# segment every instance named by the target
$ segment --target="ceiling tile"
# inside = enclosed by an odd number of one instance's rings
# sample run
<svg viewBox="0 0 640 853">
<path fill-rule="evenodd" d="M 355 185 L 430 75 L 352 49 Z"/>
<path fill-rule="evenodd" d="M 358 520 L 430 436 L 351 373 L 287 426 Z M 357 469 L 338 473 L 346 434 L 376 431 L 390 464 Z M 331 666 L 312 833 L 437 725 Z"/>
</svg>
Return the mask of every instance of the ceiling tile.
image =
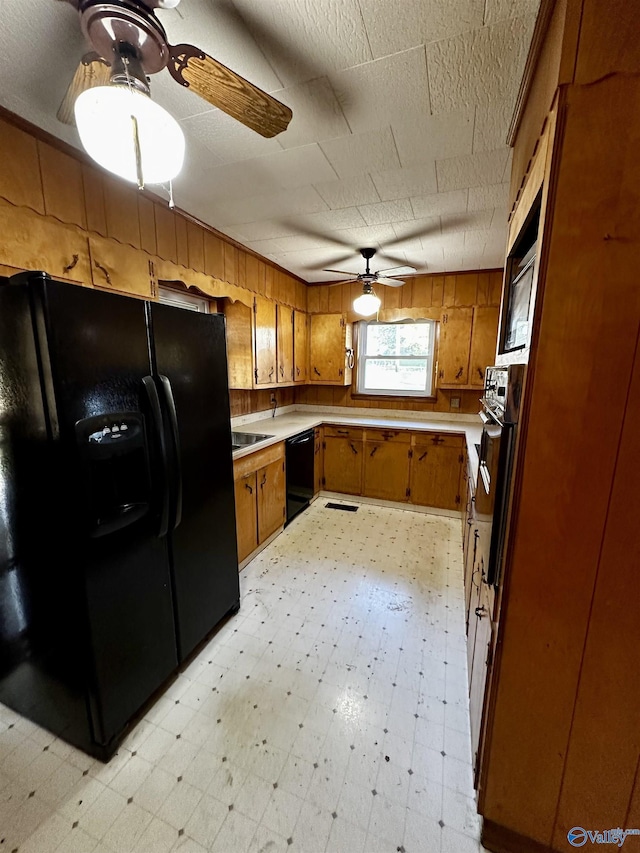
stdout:
<svg viewBox="0 0 640 853">
<path fill-rule="evenodd" d="M 473 135 L 473 152 L 491 150 L 505 146 L 514 108 L 513 98 L 509 98 L 504 101 L 476 108 L 476 116 Z"/>
<path fill-rule="evenodd" d="M 468 211 L 485 210 L 491 208 L 506 208 L 509 195 L 509 186 L 508 182 L 480 187 L 471 187 L 468 191 Z"/>
<path fill-rule="evenodd" d="M 301 187 L 290 190 L 238 199 L 231 198 L 216 203 L 216 214 L 219 218 L 219 225 L 235 225 L 286 216 L 295 216 L 301 214 L 319 212 L 327 207 L 324 201 L 312 187 Z M 215 222 L 206 219 L 207 223 L 215 226 Z"/>
<path fill-rule="evenodd" d="M 539 0 L 486 0 L 484 23 L 491 24 L 501 19 L 506 18 L 520 17 L 529 15 L 536 16 L 539 6 Z"/>
<path fill-rule="evenodd" d="M 431 240 L 435 237 L 439 237 L 441 233 L 441 222 L 440 217 L 436 216 L 410 220 L 393 224 L 397 239 L 397 243 L 407 250 L 419 248 L 423 250 L 425 245 L 425 241 Z"/>
<path fill-rule="evenodd" d="M 350 67 L 367 61 L 372 58 L 357 0 L 272 0 L 268 3 L 257 3 L 253 0 L 233 0 L 248 27 L 252 30 L 261 49 L 285 86 L 307 81 L 331 71 Z"/>
<path fill-rule="evenodd" d="M 239 239 L 243 242 L 248 241 L 254 241 L 270 239 L 275 239 L 282 237 L 294 236 L 296 232 L 295 226 L 281 221 L 266 220 L 258 222 L 244 223 L 238 226 L 235 230 L 242 235 Z"/>
<path fill-rule="evenodd" d="M 375 57 L 383 56 L 409 48 L 452 36 L 483 25 L 484 0 L 457 0 L 453 3 L 440 0 L 400 0 L 400 2 L 388 2 L 388 0 L 359 0 L 372 50 Z"/>
<path fill-rule="evenodd" d="M 380 198 L 374 185 L 369 175 L 359 175 L 348 179 L 326 182 L 314 185 L 317 191 L 331 209 L 348 208 L 359 205 L 377 202 Z"/>
<path fill-rule="evenodd" d="M 188 141 L 193 138 L 217 157 L 219 163 L 230 163 L 260 157 L 272 152 L 282 150 L 277 137 L 266 139 L 219 110 L 212 110 L 206 113 L 184 119 L 181 123 Z"/>
<path fill-rule="evenodd" d="M 245 244 L 254 251 L 264 256 L 271 255 L 275 255 L 282 253 L 283 249 L 277 239 L 266 239 L 268 240 L 250 241 Z"/>
<path fill-rule="evenodd" d="M 381 130 L 362 134 L 355 134 L 322 142 L 320 146 L 340 178 L 347 178 L 368 172 L 382 171 L 396 168 L 400 166 L 394 141 L 390 127 L 386 127 Z"/>
<path fill-rule="evenodd" d="M 421 218 L 449 214 L 462 213 L 467 210 L 468 197 L 468 191 L 464 189 L 447 192 L 435 193 L 411 198 L 411 204 L 415 218 Z"/>
<path fill-rule="evenodd" d="M 441 217 L 441 226 L 443 233 L 452 233 L 476 230 L 485 230 L 491 227 L 494 213 L 493 209 L 459 215 L 445 216 Z"/>
<path fill-rule="evenodd" d="M 421 46 L 416 48 L 362 64 L 334 74 L 330 78 L 338 100 L 352 131 L 358 133 L 401 122 L 430 111 L 425 48 Z"/>
<path fill-rule="evenodd" d="M 477 105 L 484 106 L 503 101 L 513 103 L 515 98 L 524 67 L 534 21 L 532 17 L 503 20 L 490 26 L 427 45 L 427 57 L 432 111 L 436 113 L 449 111 Z"/>
<path fill-rule="evenodd" d="M 472 153 L 474 133 L 474 108 L 467 109 L 436 115 L 420 115 L 407 111 L 402 121 L 396 124 L 392 122 L 392 129 L 402 167 L 408 167 L 446 157 L 460 156 Z M 505 143 L 503 138 L 499 144 Z"/>
<path fill-rule="evenodd" d="M 382 200 L 392 200 L 433 193 L 437 191 L 435 163 L 431 162 L 411 169 L 397 169 L 373 173 L 371 177 Z"/>
<path fill-rule="evenodd" d="M 316 237 L 305 235 L 294 236 L 279 238 L 277 242 L 280 246 L 283 253 L 306 250 L 324 247 L 326 252 L 327 240 L 321 236 Z"/>
<path fill-rule="evenodd" d="M 328 211 L 301 217 L 299 219 L 301 225 L 317 229 L 320 231 L 329 231 L 364 226 L 366 223 L 357 207 L 350 207 L 341 209 Z"/>
<path fill-rule="evenodd" d="M 374 225 L 342 230 L 338 233 L 341 238 L 351 243 L 354 249 L 354 256 L 357 249 L 368 246 L 385 248 L 386 244 L 391 244 L 396 238 L 395 232 L 392 225 L 387 224 L 383 225 Z"/>
<path fill-rule="evenodd" d="M 293 117 L 286 131 L 278 136 L 278 141 L 284 149 L 346 135 L 351 132 L 328 77 L 321 77 L 299 85 L 273 92 L 273 96 L 291 108 Z"/>
<path fill-rule="evenodd" d="M 367 225 L 372 225 L 396 222 L 402 222 L 412 218 L 413 216 L 411 205 L 408 199 L 383 202 L 370 205 L 359 206 L 359 209 Z"/>
<path fill-rule="evenodd" d="M 484 186 L 501 182 L 506 162 L 509 156 L 509 149 L 487 152 L 481 152 L 463 157 L 440 160 L 436 162 L 437 180 L 438 190 L 441 192 L 475 186 Z"/>
<path fill-rule="evenodd" d="M 278 186 L 285 189 L 333 180 L 337 177 L 335 173 L 318 144 L 313 144 L 300 147 L 278 151 L 255 160 L 246 161 L 239 165 L 240 169 L 255 165 L 261 174 L 268 175 L 273 182 Z"/>
</svg>

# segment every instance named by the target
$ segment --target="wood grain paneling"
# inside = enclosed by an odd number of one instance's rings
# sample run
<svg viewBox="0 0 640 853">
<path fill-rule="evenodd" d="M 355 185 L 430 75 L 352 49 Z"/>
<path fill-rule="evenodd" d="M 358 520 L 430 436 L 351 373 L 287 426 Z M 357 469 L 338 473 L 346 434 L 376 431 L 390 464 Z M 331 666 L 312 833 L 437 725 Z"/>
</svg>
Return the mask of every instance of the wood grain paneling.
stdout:
<svg viewBox="0 0 640 853">
<path fill-rule="evenodd" d="M 225 280 L 225 251 L 223 241 L 216 235 L 211 232 L 204 232 L 204 272 L 208 275 L 221 280 Z"/>
<path fill-rule="evenodd" d="M 157 254 L 164 259 L 178 264 L 176 232 L 176 214 L 163 204 L 155 204 L 155 218 Z"/>
<path fill-rule="evenodd" d="M 236 247 L 224 241 L 224 280 L 232 284 L 238 284 L 238 251 Z"/>
<path fill-rule="evenodd" d="M 177 263 L 188 268 L 189 264 L 189 251 L 187 229 L 187 220 L 177 215 L 175 221 L 176 232 L 177 254 Z"/>
<path fill-rule="evenodd" d="M 15 205 L 26 206 L 41 214 L 45 212 L 37 144 L 33 137 L 9 123 L 0 120 L 0 141 L 2 156 L 0 156 L 0 197 Z"/>
<path fill-rule="evenodd" d="M 139 194 L 138 199 L 141 248 L 150 254 L 157 255 L 157 247 L 154 205 L 151 200 Z"/>
<path fill-rule="evenodd" d="M 205 272 L 204 253 L 204 231 L 198 224 L 191 222 L 187 222 L 188 267 L 200 272 Z"/>
<path fill-rule="evenodd" d="M 81 164 L 73 158 L 43 143 L 38 143 L 44 200 L 45 213 L 67 223 L 86 229 L 87 225 L 84 198 L 84 190 Z"/>
<path fill-rule="evenodd" d="M 137 191 L 122 181 L 105 175 L 103 179 L 107 232 L 107 236 L 121 243 L 130 245 L 136 248 L 140 248 L 140 236 Z"/>
<path fill-rule="evenodd" d="M 102 178 L 102 174 L 95 169 L 84 164 L 82 168 L 83 178 L 84 199 L 87 225 L 88 230 L 96 232 L 102 236 L 107 236 L 107 230 L 106 213 L 104 195 L 104 187 Z"/>
</svg>

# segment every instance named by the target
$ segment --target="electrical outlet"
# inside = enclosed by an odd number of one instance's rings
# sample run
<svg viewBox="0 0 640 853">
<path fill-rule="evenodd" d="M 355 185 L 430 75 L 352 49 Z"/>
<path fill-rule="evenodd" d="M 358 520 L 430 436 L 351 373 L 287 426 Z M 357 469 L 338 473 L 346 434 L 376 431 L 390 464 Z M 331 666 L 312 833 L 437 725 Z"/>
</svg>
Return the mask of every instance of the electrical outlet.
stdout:
<svg viewBox="0 0 640 853">
<path fill-rule="evenodd" d="M 459 409 L 460 407 L 461 398 L 459 397 L 451 397 L 450 400 L 450 408 L 453 409 Z"/>
</svg>

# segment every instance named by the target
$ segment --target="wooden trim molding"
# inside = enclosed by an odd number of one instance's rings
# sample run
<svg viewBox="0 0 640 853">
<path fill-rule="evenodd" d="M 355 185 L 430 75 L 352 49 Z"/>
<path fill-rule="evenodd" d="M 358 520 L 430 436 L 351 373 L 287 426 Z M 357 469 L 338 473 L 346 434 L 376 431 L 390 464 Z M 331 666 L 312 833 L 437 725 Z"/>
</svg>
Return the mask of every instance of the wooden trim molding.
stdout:
<svg viewBox="0 0 640 853">
<path fill-rule="evenodd" d="M 551 847 L 529 838 L 485 818 L 481 835 L 481 842 L 485 848 L 493 853 L 552 853 Z"/>
<path fill-rule="evenodd" d="M 111 173 L 107 172 L 100 167 L 83 151 L 58 138 L 0 105 L 0 118 L 49 146 L 106 175 L 113 177 Z M 189 221 L 210 232 L 228 244 L 233 246 L 303 284 L 308 284 L 305 280 L 216 229 L 176 205 L 174 212 Z M 139 191 L 140 195 L 156 203 L 167 203 L 165 199 L 145 189 Z"/>
<path fill-rule="evenodd" d="M 506 141 L 509 147 L 513 147 L 520 125 L 542 48 L 555 4 L 555 0 L 542 0 L 539 9 L 521 83 L 519 89 L 513 114 Z"/>
</svg>

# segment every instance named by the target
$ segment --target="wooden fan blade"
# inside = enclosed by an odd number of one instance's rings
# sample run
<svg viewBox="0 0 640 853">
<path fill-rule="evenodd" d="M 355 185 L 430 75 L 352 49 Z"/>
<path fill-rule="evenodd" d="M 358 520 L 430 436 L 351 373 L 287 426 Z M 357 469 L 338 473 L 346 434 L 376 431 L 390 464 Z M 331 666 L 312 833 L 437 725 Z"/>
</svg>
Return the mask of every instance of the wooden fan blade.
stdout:
<svg viewBox="0 0 640 853">
<path fill-rule="evenodd" d="M 358 279 L 349 279 L 347 280 L 339 281 L 337 282 L 329 283 L 325 286 L 332 287 L 347 284 L 354 283 L 358 281 Z"/>
<path fill-rule="evenodd" d="M 414 273 L 417 271 L 413 266 L 406 265 L 380 270 L 375 274 L 386 276 L 406 275 Z"/>
<path fill-rule="evenodd" d="M 378 277 L 374 283 L 376 284 L 380 284 L 392 287 L 399 287 L 404 285 L 405 281 L 401 280 L 393 279 L 385 277 Z"/>
<path fill-rule="evenodd" d="M 292 110 L 197 48 L 187 44 L 182 44 L 177 46 L 169 46 L 170 58 L 167 67 L 173 78 L 181 85 L 189 88 L 205 100 L 264 137 L 273 137 L 286 129 L 292 117 Z"/>
<path fill-rule="evenodd" d="M 83 91 L 95 87 L 109 84 L 111 71 L 110 67 L 96 52 L 91 52 L 84 55 L 76 70 L 58 110 L 57 115 L 58 120 L 69 125 L 75 125 L 74 105 L 77 98 Z"/>
</svg>

